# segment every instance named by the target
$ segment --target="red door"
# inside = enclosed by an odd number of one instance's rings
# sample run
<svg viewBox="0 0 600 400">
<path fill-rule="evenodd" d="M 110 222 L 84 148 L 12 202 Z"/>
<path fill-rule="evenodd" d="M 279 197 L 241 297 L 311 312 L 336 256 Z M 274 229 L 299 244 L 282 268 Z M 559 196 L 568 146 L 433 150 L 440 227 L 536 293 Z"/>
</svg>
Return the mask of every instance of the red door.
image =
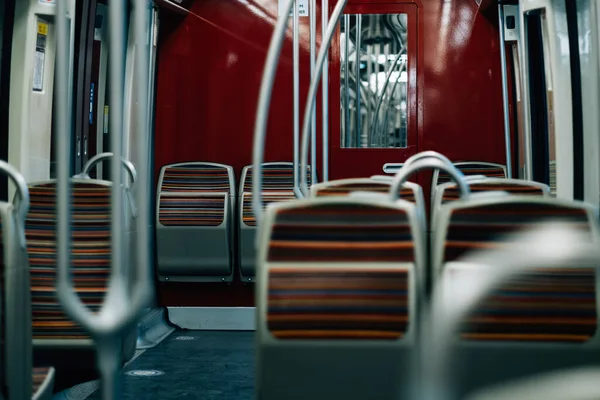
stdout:
<svg viewBox="0 0 600 400">
<path fill-rule="evenodd" d="M 330 55 L 330 79 L 329 100 L 331 136 L 330 161 L 330 179 L 367 176 L 384 173 L 383 166 L 387 163 L 401 163 L 418 151 L 418 111 L 419 97 L 417 81 L 422 81 L 418 77 L 418 6 L 412 3 L 369 4 L 348 4 L 333 40 Z"/>
</svg>

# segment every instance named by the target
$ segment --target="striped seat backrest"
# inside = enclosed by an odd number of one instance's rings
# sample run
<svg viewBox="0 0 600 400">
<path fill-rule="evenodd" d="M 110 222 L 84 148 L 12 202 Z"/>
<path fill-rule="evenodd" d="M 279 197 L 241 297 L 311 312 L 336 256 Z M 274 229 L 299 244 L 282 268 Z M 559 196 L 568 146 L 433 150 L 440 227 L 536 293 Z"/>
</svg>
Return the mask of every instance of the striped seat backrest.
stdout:
<svg viewBox="0 0 600 400">
<path fill-rule="evenodd" d="M 219 164 L 212 163 L 191 162 L 189 163 L 172 164 L 163 167 L 159 183 L 160 192 L 181 192 L 186 193 L 205 192 L 230 193 L 231 189 L 231 177 L 227 166 Z"/>
<path fill-rule="evenodd" d="M 314 197 L 325 197 L 346 196 L 353 192 L 365 192 L 388 193 L 390 190 L 391 180 L 389 182 L 367 178 L 356 178 L 354 179 L 346 179 L 330 181 L 314 185 L 311 191 Z M 416 202 L 415 196 L 416 196 L 413 186 L 407 184 L 402 187 L 400 191 L 399 197 L 410 202 Z"/>
<path fill-rule="evenodd" d="M 452 164 L 457 168 L 466 176 L 481 175 L 491 178 L 507 178 L 506 168 L 504 165 L 492 163 L 473 161 L 475 162 L 459 162 Z M 436 170 L 433 175 L 432 188 L 434 188 L 438 185 L 451 181 L 450 177 L 447 173 Z"/>
<path fill-rule="evenodd" d="M 48 182 L 30 185 L 31 206 L 26 221 L 26 235 L 30 266 L 33 319 L 33 339 L 86 339 L 90 336 L 64 313 L 56 295 L 55 281 L 56 277 L 56 182 Z M 74 286 L 83 302 L 94 311 L 99 309 L 105 294 L 110 273 L 111 251 L 111 211 L 110 200 L 112 183 L 103 181 L 72 180 L 72 241 L 71 261 Z"/>
<path fill-rule="evenodd" d="M 257 226 L 256 221 L 254 213 L 252 209 L 252 192 L 247 192 L 242 194 L 242 220 L 245 225 L 250 226 Z M 270 191 L 262 193 L 262 199 L 264 207 L 268 206 L 269 204 L 282 202 L 287 201 L 295 200 L 296 198 L 295 194 L 291 191 L 281 192 Z"/>
<path fill-rule="evenodd" d="M 259 265 L 259 279 L 267 282 L 259 301 L 266 316 L 266 329 L 277 339 L 381 340 L 402 338 L 408 333 L 410 310 L 414 305 L 411 295 L 418 247 L 413 240 L 411 226 L 414 221 L 414 206 L 407 203 L 403 206 L 336 199 L 316 199 L 284 204 L 268 209 L 266 242 L 261 245 L 264 256 L 263 265 Z"/>
<path fill-rule="evenodd" d="M 597 325 L 596 274 L 594 269 L 565 266 L 565 268 L 533 268 L 528 272 L 516 277 L 490 294 L 470 316 L 462 332 L 463 338 L 473 340 L 504 341 L 520 341 L 583 342 L 589 340 L 595 333 Z M 487 199 L 475 202 L 453 202 L 443 207 L 438 223 L 442 225 L 439 233 L 435 257 L 436 263 L 449 274 L 461 273 L 460 264 L 453 264 L 470 250 L 502 246 L 506 242 L 505 235 L 553 221 L 560 221 L 586 233 L 592 242 L 598 237 L 593 214 L 586 206 L 549 199 L 520 196 L 515 196 L 494 200 Z"/>
<path fill-rule="evenodd" d="M 165 226 L 213 227 L 220 226 L 225 220 L 225 214 L 228 202 L 228 197 L 233 191 L 233 173 L 231 167 L 222 164 L 198 162 L 191 162 L 167 165 L 162 168 L 159 180 L 158 222 Z"/>
<path fill-rule="evenodd" d="M 512 179 L 494 178 L 486 179 L 468 183 L 472 193 L 502 191 L 515 195 L 538 196 L 550 196 L 550 190 L 548 186 L 544 184 L 532 181 Z M 450 201 L 454 201 L 460 199 L 460 192 L 456 184 L 452 182 L 439 185 L 436 191 L 437 201 L 437 206 L 444 204 Z"/>
<path fill-rule="evenodd" d="M 284 162 L 263 163 L 262 198 L 264 208 L 269 204 L 297 199 L 292 189 L 294 188 L 293 163 Z M 256 222 L 254 214 L 252 210 L 252 196 L 253 168 L 251 165 L 244 168 L 242 175 L 242 193 L 241 210 L 242 222 L 247 226 L 256 226 Z M 308 180 L 309 188 L 311 184 L 310 166 L 307 166 Z"/>
<path fill-rule="evenodd" d="M 263 174 L 262 185 L 262 192 L 275 191 L 279 192 L 284 191 L 292 191 L 294 186 L 293 173 L 293 163 L 285 162 L 274 162 L 270 163 L 264 163 L 262 167 Z M 253 168 L 251 165 L 244 168 L 244 172 L 242 177 L 243 183 L 243 192 L 252 192 L 253 172 Z M 310 166 L 307 166 L 308 185 L 311 186 L 311 179 Z"/>
</svg>

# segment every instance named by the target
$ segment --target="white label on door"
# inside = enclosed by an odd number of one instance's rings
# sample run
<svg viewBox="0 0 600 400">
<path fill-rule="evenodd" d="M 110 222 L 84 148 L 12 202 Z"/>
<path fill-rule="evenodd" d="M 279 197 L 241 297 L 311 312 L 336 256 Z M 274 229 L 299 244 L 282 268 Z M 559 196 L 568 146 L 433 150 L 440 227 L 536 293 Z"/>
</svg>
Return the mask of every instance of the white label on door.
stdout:
<svg viewBox="0 0 600 400">
<path fill-rule="evenodd" d="M 41 4 L 54 5 L 56 4 L 56 0 L 39 0 L 40 5 Z"/>
<path fill-rule="evenodd" d="M 309 9 L 308 0 L 296 0 L 296 2 L 298 9 L 298 15 L 301 17 L 308 17 L 309 15 Z M 279 6 L 278 15 L 281 15 L 284 7 L 287 0 L 279 0 L 278 4 Z M 293 15 L 293 9 L 292 9 L 289 15 L 291 18 Z"/>
</svg>

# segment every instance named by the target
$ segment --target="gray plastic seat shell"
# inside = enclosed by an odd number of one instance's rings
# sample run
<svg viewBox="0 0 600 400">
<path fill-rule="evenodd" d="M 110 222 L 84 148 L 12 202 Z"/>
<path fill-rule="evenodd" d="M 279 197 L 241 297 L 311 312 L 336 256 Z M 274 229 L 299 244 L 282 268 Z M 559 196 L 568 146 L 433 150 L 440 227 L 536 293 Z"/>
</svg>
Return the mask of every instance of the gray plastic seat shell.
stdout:
<svg viewBox="0 0 600 400">
<path fill-rule="evenodd" d="M 157 204 L 155 217 L 156 231 L 156 248 L 158 276 L 160 281 L 181 282 L 232 282 L 234 274 L 234 235 L 234 222 L 233 218 L 236 200 L 235 185 L 233 167 L 224 164 L 196 161 L 198 162 L 186 162 L 164 165 L 161 169 L 157 186 Z M 160 198 L 164 197 L 211 197 L 222 196 L 224 200 L 224 213 L 223 222 L 217 226 L 168 226 L 161 223 L 159 218 L 160 208 Z M 226 169 L 229 177 L 229 195 L 225 192 L 180 192 L 170 191 L 160 192 L 165 172 L 167 168 L 187 165 L 212 166 Z"/>
<path fill-rule="evenodd" d="M 576 366 L 596 365 L 600 359 L 600 329 L 597 329 L 593 337 L 587 342 L 574 344 L 556 343 L 535 343 L 490 341 L 480 342 L 464 340 L 458 341 L 455 359 L 451 368 L 454 375 L 452 379 L 457 385 L 457 395 L 461 398 L 475 390 L 490 386 L 492 384 L 512 381 L 519 378 L 558 369 L 567 369 Z M 512 195 L 514 196 L 504 196 L 498 199 L 484 198 L 469 200 L 458 200 L 442 205 L 439 210 L 432 245 L 433 278 L 434 285 L 439 281 L 443 268 L 453 263 L 443 263 L 444 242 L 451 214 L 453 210 L 491 204 L 504 203 L 556 204 L 560 206 L 580 208 L 586 211 L 593 240 L 600 245 L 600 232 L 598 226 L 598 210 L 587 204 L 546 197 L 524 196 Z M 596 310 L 600 316 L 600 266 L 596 270 Z"/>
<path fill-rule="evenodd" d="M 409 290 L 409 316 L 411 322 L 405 335 L 398 340 L 385 341 L 353 340 L 277 340 L 267 328 L 268 265 L 266 258 L 268 247 L 268 240 L 277 211 L 286 208 L 302 207 L 308 204 L 325 204 L 340 203 L 340 198 L 325 198 L 300 199 L 292 203 L 277 203 L 267 208 L 264 217 L 264 228 L 259 246 L 259 259 L 261 263 L 257 267 L 257 333 L 258 337 L 257 370 L 257 397 L 262 400 L 299 399 L 328 400 L 332 398 L 359 399 L 397 399 L 398 393 L 408 388 L 411 377 L 412 357 L 418 330 L 419 290 Z M 379 205 L 383 207 L 406 210 L 412 228 L 415 251 L 415 260 L 410 277 L 411 287 L 418 288 L 422 286 L 419 282 L 423 274 L 419 270 L 424 267 L 426 246 L 422 217 L 413 203 L 400 200 L 393 204 L 386 200 L 366 199 L 354 199 L 347 197 L 344 202 L 355 204 Z M 326 265 L 330 263 L 319 263 L 312 266 Z M 405 263 L 394 263 L 393 266 L 401 266 Z"/>
</svg>

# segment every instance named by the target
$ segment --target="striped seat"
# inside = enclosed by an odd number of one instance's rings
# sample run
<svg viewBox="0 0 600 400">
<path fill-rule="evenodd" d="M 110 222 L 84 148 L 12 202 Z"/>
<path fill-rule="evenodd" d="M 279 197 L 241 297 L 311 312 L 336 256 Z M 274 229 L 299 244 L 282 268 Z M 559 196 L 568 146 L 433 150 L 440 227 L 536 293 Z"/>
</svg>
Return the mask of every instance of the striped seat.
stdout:
<svg viewBox="0 0 600 400">
<path fill-rule="evenodd" d="M 313 186 L 311 192 L 311 197 L 323 197 L 346 196 L 354 192 L 371 192 L 388 194 L 390 189 L 392 178 L 386 179 L 382 177 L 378 179 L 368 178 L 359 178 L 335 180 L 326 182 L 319 183 Z M 422 190 L 420 186 L 411 182 L 407 182 L 403 186 L 400 191 L 399 197 L 403 199 L 420 205 L 424 205 L 423 200 Z"/>
<path fill-rule="evenodd" d="M 468 161 L 466 162 L 457 162 L 452 164 L 461 171 L 465 176 L 482 175 L 491 178 L 507 178 L 506 166 L 501 164 L 475 161 Z M 449 175 L 436 169 L 433 174 L 432 185 L 433 189 L 438 185 L 452 181 Z"/>
<path fill-rule="evenodd" d="M 484 178 L 473 181 L 468 181 L 471 193 L 496 192 L 505 192 L 514 195 L 537 196 L 541 197 L 550 196 L 550 188 L 546 185 L 539 182 L 515 179 L 495 178 Z M 460 192 L 455 182 L 447 182 L 436 187 L 433 194 L 432 207 L 432 213 L 435 214 L 442 204 L 449 202 L 458 200 L 460 197 Z"/>
<path fill-rule="evenodd" d="M 255 265 L 256 261 L 255 240 L 256 220 L 252 208 L 252 199 L 253 169 L 251 164 L 242 170 L 239 192 L 241 197 L 239 207 L 239 262 L 241 279 L 245 281 L 253 281 L 255 276 Z M 263 164 L 262 195 L 262 199 L 264 207 L 271 204 L 288 201 L 296 199 L 294 191 L 293 163 L 287 162 L 272 162 Z M 309 187 L 311 182 L 310 166 L 307 166 L 308 180 Z"/>
<path fill-rule="evenodd" d="M 26 235 L 31 277 L 32 327 L 35 348 L 44 354 L 56 354 L 61 365 L 56 365 L 58 369 L 72 367 L 74 361 L 83 367 L 87 361 L 89 367 L 94 367 L 93 350 L 93 342 L 88 333 L 78 324 L 70 319 L 63 310 L 56 295 L 55 283 L 57 271 L 56 264 L 56 181 L 29 184 L 31 205 L 26 221 Z M 73 178 L 71 182 L 72 203 L 71 226 L 72 237 L 71 266 L 73 285 L 83 303 L 92 310 L 99 310 L 106 292 L 111 266 L 111 199 L 112 183 L 107 181 Z M 130 359 L 135 351 L 136 330 L 133 329 L 125 335 L 123 342 L 123 361 Z M 66 349 L 71 349 L 76 360 L 63 357 L 60 353 Z"/>
<path fill-rule="evenodd" d="M 157 261 L 160 280 L 176 281 L 231 281 L 233 275 L 232 254 L 233 230 L 231 225 L 235 199 L 233 167 L 221 164 L 204 162 L 188 162 L 166 165 L 161 169 L 158 186 L 156 226 L 157 226 Z"/>
<path fill-rule="evenodd" d="M 32 353 L 31 300 L 29 293 L 29 273 L 26 253 L 22 250 L 20 238 L 23 237 L 24 229 L 23 224 L 15 218 L 15 206 L 2 202 L 0 206 L 0 351 L 0 383 L 9 399 L 21 399 L 26 398 L 51 400 L 54 383 L 54 368 L 32 368 L 33 357 Z"/>
<path fill-rule="evenodd" d="M 407 382 L 409 365 L 402 361 L 408 360 L 415 337 L 415 317 L 418 306 L 418 286 L 425 248 L 421 217 L 414 204 L 404 201 L 393 204 L 385 199 L 364 199 L 333 196 L 277 204 L 266 209 L 264 240 L 259 246 L 262 256 L 257 273 L 260 284 L 257 294 L 259 353 L 257 357 L 259 363 L 258 390 L 262 399 L 328 399 L 332 398 L 361 399 L 369 398 L 392 399 Z"/>
<path fill-rule="evenodd" d="M 470 316 L 463 327 L 461 351 L 469 365 L 469 373 L 456 379 L 464 383 L 463 391 L 494 383 L 503 379 L 515 379 L 525 375 L 595 363 L 600 359 L 600 340 L 597 333 L 598 301 L 596 290 L 599 278 L 595 269 L 566 265 L 561 268 L 534 268 L 514 278 L 491 293 Z M 549 197 L 515 196 L 448 202 L 440 208 L 437 222 L 439 230 L 434 248 L 434 263 L 437 277 L 451 279 L 454 274 L 468 273 L 470 267 L 460 262 L 460 258 L 471 250 L 503 246 L 507 234 L 555 221 L 564 222 L 585 233 L 591 241 L 599 241 L 595 213 L 585 205 L 556 200 Z"/>
</svg>

